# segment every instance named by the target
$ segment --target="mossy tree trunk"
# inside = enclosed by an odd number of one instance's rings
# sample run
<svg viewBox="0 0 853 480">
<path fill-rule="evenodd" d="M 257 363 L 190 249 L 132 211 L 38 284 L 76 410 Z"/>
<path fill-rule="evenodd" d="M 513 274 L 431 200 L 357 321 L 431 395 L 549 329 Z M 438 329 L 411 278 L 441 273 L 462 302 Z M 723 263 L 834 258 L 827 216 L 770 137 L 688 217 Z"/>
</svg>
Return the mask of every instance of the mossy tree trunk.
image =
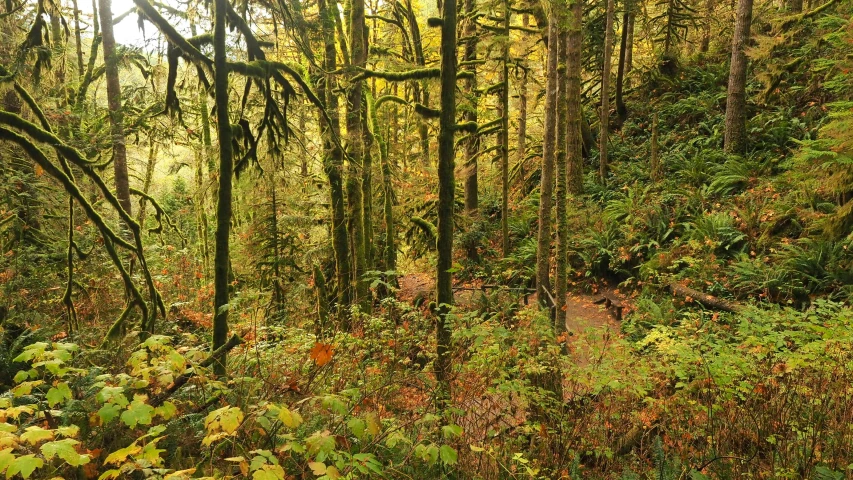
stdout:
<svg viewBox="0 0 853 480">
<path fill-rule="evenodd" d="M 464 5 L 466 17 L 463 30 L 463 36 L 465 37 L 464 54 L 465 69 L 472 73 L 465 81 L 465 90 L 468 103 L 467 107 L 463 114 L 463 120 L 476 123 L 478 119 L 478 103 L 476 67 L 478 38 L 476 34 L 476 24 L 473 19 L 477 7 L 476 0 L 466 0 Z M 478 166 L 477 156 L 480 146 L 480 140 L 478 135 L 469 135 L 465 143 L 464 184 L 464 201 L 466 213 L 471 220 L 477 218 L 479 205 Z M 477 245 L 472 242 L 468 247 L 467 255 L 470 260 L 475 262 L 479 261 Z"/>
<path fill-rule="evenodd" d="M 599 173 L 601 185 L 606 185 L 606 179 L 609 167 L 608 150 L 609 124 L 610 98 L 610 80 L 612 57 L 613 34 L 614 12 L 614 0 L 608 0 L 607 3 L 603 62 L 601 86 L 600 132 L 599 137 L 600 171 Z"/>
<path fill-rule="evenodd" d="M 101 32 L 105 65 L 105 73 L 113 151 L 114 178 L 117 197 L 122 207 L 128 214 L 132 216 L 132 210 L 129 187 L 129 178 L 127 164 L 126 141 L 123 123 L 123 111 L 121 101 L 121 86 L 119 76 L 118 59 L 112 21 L 111 0 L 98 0 L 98 7 L 101 26 Z"/>
<path fill-rule="evenodd" d="M 715 7 L 715 0 L 706 0 L 705 9 L 705 20 L 703 26 L 703 33 L 700 45 L 700 52 L 708 52 L 710 44 L 711 34 L 712 20 Z"/>
<path fill-rule="evenodd" d="M 215 73 L 214 80 L 219 156 L 219 182 L 217 212 L 217 226 L 215 238 L 214 279 L 214 314 L 212 352 L 226 344 L 228 331 L 229 277 L 230 256 L 229 245 L 232 210 L 232 186 L 233 164 L 231 139 L 232 135 L 229 113 L 229 102 L 226 39 L 226 18 L 227 0 L 214 0 L 214 65 Z M 214 364 L 214 373 L 219 376 L 226 374 L 226 356 L 222 355 Z"/>
<path fill-rule="evenodd" d="M 551 307 L 549 296 L 551 289 L 550 275 L 551 217 L 555 159 L 557 101 L 558 79 L 557 75 L 558 55 L 558 40 L 556 15 L 552 12 L 549 17 L 547 33 L 547 45 L 548 49 L 546 64 L 547 77 L 546 84 L 543 150 L 540 181 L 540 199 L 538 215 L 537 256 L 536 276 L 538 300 L 543 307 Z"/>
<path fill-rule="evenodd" d="M 354 299 L 366 312 L 371 304 L 364 275 L 367 269 L 364 220 L 364 206 L 363 177 L 365 166 L 365 148 L 362 110 L 364 81 L 356 79 L 349 86 L 347 94 L 347 112 L 346 121 L 348 141 L 349 166 L 346 185 L 348 204 L 349 239 L 354 269 L 352 280 L 355 287 Z M 364 0 L 352 0 L 350 4 L 349 33 L 349 45 L 351 57 L 351 66 L 366 68 L 367 47 L 366 42 Z"/>
<path fill-rule="evenodd" d="M 566 303 L 568 270 L 567 261 L 568 226 L 567 221 L 567 189 L 568 103 L 568 88 L 567 67 L 568 53 L 566 48 L 568 40 L 568 16 L 565 8 L 565 4 L 561 4 L 558 16 L 558 21 L 560 26 L 558 36 L 558 59 L 557 75 L 558 79 L 556 159 L 556 186 L 555 193 L 557 232 L 555 263 L 556 268 L 555 277 L 554 294 L 556 302 L 555 331 L 560 332 L 565 329 L 566 317 L 565 307 Z"/>
<path fill-rule="evenodd" d="M 583 0 L 572 0 L 570 6 L 568 34 L 566 50 L 567 54 L 567 121 L 568 127 L 567 144 L 567 190 L 569 194 L 578 195 L 583 194 L 583 152 L 584 148 L 583 127 L 586 123 L 584 118 L 581 95 L 582 83 L 581 74 L 583 33 L 582 29 L 583 15 Z"/>
<path fill-rule="evenodd" d="M 78 80 L 82 80 L 85 68 L 82 49 L 82 42 L 80 24 L 80 11 L 78 7 L 78 0 L 72 0 L 73 15 L 74 23 L 75 48 L 77 67 Z"/>
<path fill-rule="evenodd" d="M 452 279 L 452 253 L 453 249 L 455 178 L 454 174 L 455 160 L 454 140 L 456 109 L 456 42 L 457 8 L 456 0 L 444 0 L 443 5 L 441 33 L 440 116 L 439 121 L 438 180 L 437 266 L 437 298 L 438 310 L 436 331 L 437 357 L 435 361 L 435 374 L 438 384 L 437 405 L 442 408 L 448 404 L 450 397 L 450 342 L 451 334 L 448 319 L 449 309 L 453 302 Z"/>
<path fill-rule="evenodd" d="M 747 59 L 745 49 L 749 40 L 752 16 L 753 0 L 739 0 L 737 9 L 736 20 L 732 43 L 732 48 L 726 107 L 724 148 L 727 153 L 743 154 L 746 149 L 746 88 Z"/>
<path fill-rule="evenodd" d="M 628 110 L 623 97 L 623 91 L 628 44 L 628 40 L 631 12 L 631 0 L 626 0 L 622 20 L 622 28 L 620 40 L 620 46 L 615 89 L 615 103 L 619 129 L 628 117 Z"/>
<path fill-rule="evenodd" d="M 516 155 L 516 160 L 522 185 L 524 188 L 525 176 L 525 164 L 527 152 L 527 126 L 528 104 L 527 92 L 528 84 L 528 67 L 525 59 L 520 59 L 520 75 L 518 87 L 519 101 Z M 525 13 L 522 16 L 522 26 L 529 29 L 529 14 Z"/>
<path fill-rule="evenodd" d="M 505 38 L 502 55 L 502 67 L 501 78 L 503 85 L 500 93 L 501 133 L 500 139 L 501 165 L 501 216 L 502 250 L 503 257 L 508 257 L 510 252 L 510 245 L 508 221 L 509 217 L 509 64 L 510 42 L 510 4 L 508 0 L 504 0 L 503 34 Z"/>
<path fill-rule="evenodd" d="M 346 219 L 343 180 L 343 152 L 333 138 L 340 137 L 339 101 L 335 90 L 336 84 L 334 75 L 327 72 L 334 72 L 337 68 L 337 53 L 335 43 L 335 28 L 334 13 L 329 9 L 325 0 L 317 0 L 324 44 L 324 78 L 318 89 L 318 94 L 325 103 L 330 122 L 327 126 L 324 116 L 320 115 L 321 130 L 324 134 L 325 153 L 324 160 L 324 171 L 329 181 L 331 206 L 331 233 L 334 255 L 337 292 L 337 312 L 340 317 L 345 313 L 351 302 L 351 269 Z M 335 11 L 338 4 L 334 3 Z"/>
</svg>

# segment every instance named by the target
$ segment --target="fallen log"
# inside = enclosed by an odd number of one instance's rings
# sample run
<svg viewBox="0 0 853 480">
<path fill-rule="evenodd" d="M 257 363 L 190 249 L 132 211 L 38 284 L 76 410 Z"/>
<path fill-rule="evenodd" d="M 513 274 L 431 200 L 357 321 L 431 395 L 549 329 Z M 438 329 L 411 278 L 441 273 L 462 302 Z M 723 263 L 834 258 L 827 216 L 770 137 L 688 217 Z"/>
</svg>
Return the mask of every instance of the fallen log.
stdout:
<svg viewBox="0 0 853 480">
<path fill-rule="evenodd" d="M 708 308 L 734 313 L 736 313 L 743 309 L 744 306 L 715 297 L 674 282 L 667 285 L 673 295 L 683 297 L 689 301 L 694 301 Z"/>
<path fill-rule="evenodd" d="M 197 368 L 202 368 L 210 366 L 221 357 L 244 341 L 238 335 L 234 334 L 228 341 L 195 367 L 191 370 L 177 377 L 163 392 L 156 396 L 150 401 L 150 405 L 156 408 L 160 406 L 179 389 L 189 381 L 192 377 L 196 375 Z"/>
</svg>

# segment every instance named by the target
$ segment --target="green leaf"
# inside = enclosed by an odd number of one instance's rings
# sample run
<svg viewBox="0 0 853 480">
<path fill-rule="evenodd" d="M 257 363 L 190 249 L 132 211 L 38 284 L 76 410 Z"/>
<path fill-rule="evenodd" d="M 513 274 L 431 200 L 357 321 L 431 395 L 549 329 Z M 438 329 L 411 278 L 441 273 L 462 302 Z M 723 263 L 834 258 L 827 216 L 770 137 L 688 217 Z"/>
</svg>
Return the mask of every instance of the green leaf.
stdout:
<svg viewBox="0 0 853 480">
<path fill-rule="evenodd" d="M 139 424 L 144 425 L 150 425 L 152 422 L 152 416 L 155 408 L 136 398 L 121 415 L 121 419 L 128 427 L 133 428 Z"/>
<path fill-rule="evenodd" d="M 16 457 L 12 452 L 14 448 L 7 448 L 0 451 L 0 472 L 4 472 L 14 461 Z"/>
<path fill-rule="evenodd" d="M 123 408 L 129 404 L 128 400 L 124 392 L 124 387 L 118 386 L 119 387 L 104 386 L 96 397 L 101 403 L 112 403 L 116 404 L 120 407 Z"/>
<path fill-rule="evenodd" d="M 172 402 L 166 401 L 159 407 L 155 408 L 155 413 L 159 416 L 165 420 L 169 420 L 175 416 L 177 412 L 177 408 Z"/>
<path fill-rule="evenodd" d="M 28 379 L 29 377 L 29 372 L 27 371 L 22 370 L 18 371 L 14 378 L 15 383 L 20 383 Z"/>
<path fill-rule="evenodd" d="M 364 421 L 358 418 L 351 418 L 347 423 L 348 427 L 355 437 L 359 439 L 363 438 L 365 433 L 366 425 Z"/>
<path fill-rule="evenodd" d="M 29 478 L 36 469 L 40 468 L 44 465 L 44 461 L 40 458 L 35 457 L 33 454 L 18 457 L 8 468 L 6 472 L 7 478 L 11 478 L 18 473 L 25 479 Z"/>
<path fill-rule="evenodd" d="M 115 404 L 109 403 L 100 408 L 97 412 L 103 423 L 108 423 L 118 416 L 121 410 L 120 406 Z"/>
<path fill-rule="evenodd" d="M 40 447 L 45 459 L 49 460 L 57 456 L 72 466 L 76 467 L 87 463 L 91 460 L 88 455 L 82 455 L 78 453 L 74 447 L 80 443 L 76 440 L 67 438 L 65 439 L 46 443 Z"/>
<path fill-rule="evenodd" d="M 69 386 L 66 382 L 60 382 L 49 390 L 46 396 L 49 406 L 52 407 L 57 404 L 72 398 L 72 393 Z"/>
<path fill-rule="evenodd" d="M 442 426 L 442 431 L 445 438 L 452 438 L 462 436 L 463 430 L 461 426 L 453 424 Z"/>
<path fill-rule="evenodd" d="M 451 447 L 447 445 L 442 445 L 439 450 L 440 457 L 442 461 L 445 465 L 453 465 L 457 463 L 457 454 L 456 450 Z"/>
<path fill-rule="evenodd" d="M 309 454 L 314 455 L 320 453 L 329 454 L 335 447 L 335 437 L 331 435 L 327 429 L 321 432 L 316 432 L 306 439 L 306 446 L 307 444 Z"/>
</svg>

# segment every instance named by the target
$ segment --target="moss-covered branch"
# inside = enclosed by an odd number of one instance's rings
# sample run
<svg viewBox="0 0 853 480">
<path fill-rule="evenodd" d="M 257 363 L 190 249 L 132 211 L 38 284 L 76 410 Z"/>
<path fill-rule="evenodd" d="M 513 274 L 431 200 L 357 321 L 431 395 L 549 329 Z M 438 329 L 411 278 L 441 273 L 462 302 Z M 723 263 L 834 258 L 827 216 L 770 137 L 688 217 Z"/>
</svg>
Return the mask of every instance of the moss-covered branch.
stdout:
<svg viewBox="0 0 853 480">
<path fill-rule="evenodd" d="M 427 106 L 420 103 L 415 103 L 414 108 L 415 113 L 419 115 L 424 118 L 439 118 L 441 115 L 441 111 L 437 109 L 431 108 Z"/>
</svg>

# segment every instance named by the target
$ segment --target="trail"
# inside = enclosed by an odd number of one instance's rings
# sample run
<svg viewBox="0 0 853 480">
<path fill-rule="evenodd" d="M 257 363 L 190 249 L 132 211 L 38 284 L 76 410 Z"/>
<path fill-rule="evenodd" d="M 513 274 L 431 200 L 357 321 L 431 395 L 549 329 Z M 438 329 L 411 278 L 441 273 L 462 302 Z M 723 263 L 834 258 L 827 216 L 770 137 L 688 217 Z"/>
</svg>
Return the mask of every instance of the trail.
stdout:
<svg viewBox="0 0 853 480">
<path fill-rule="evenodd" d="M 602 295 L 593 295 L 581 293 L 569 292 L 566 298 L 566 325 L 567 331 L 573 334 L 578 334 L 590 328 L 606 328 L 615 333 L 619 331 L 619 326 L 610 313 L 603 306 L 593 303 Z M 435 283 L 433 278 L 425 273 L 415 273 L 401 276 L 399 279 L 400 289 L 398 293 L 398 299 L 410 302 L 420 299 L 431 300 L 434 296 Z M 454 293 L 458 305 L 463 308 L 469 307 L 475 304 L 479 292 L 464 291 Z M 611 297 L 618 298 L 625 304 L 629 302 L 617 291 L 610 290 L 606 291 Z M 536 294 L 531 294 L 528 299 L 530 306 L 535 306 L 537 301 Z M 523 298 L 519 294 L 519 301 Z"/>
</svg>

